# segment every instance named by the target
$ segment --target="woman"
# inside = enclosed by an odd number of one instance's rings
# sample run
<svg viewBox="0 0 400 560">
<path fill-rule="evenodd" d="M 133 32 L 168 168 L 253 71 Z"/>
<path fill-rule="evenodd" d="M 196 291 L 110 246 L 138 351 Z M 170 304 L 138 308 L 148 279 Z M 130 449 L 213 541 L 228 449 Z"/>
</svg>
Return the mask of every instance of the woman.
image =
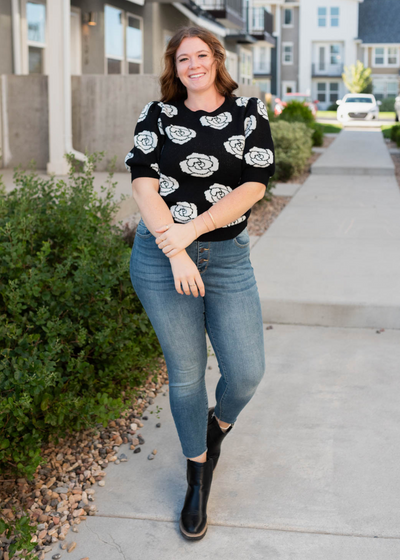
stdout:
<svg viewBox="0 0 400 560">
<path fill-rule="evenodd" d="M 239 414 L 253 396 L 265 370 L 262 317 L 258 292 L 249 256 L 249 237 L 246 226 L 251 207 L 264 196 L 269 177 L 274 173 L 273 144 L 265 105 L 257 98 L 235 97 L 232 93 L 238 86 L 230 77 L 225 67 L 225 51 L 219 40 L 203 28 L 187 27 L 178 30 L 169 42 L 165 54 L 165 69 L 160 79 L 162 99 L 147 104 L 140 115 L 135 130 L 134 147 L 125 158 L 126 167 L 131 171 L 133 194 L 142 216 L 137 228 L 130 266 L 132 284 L 148 315 L 162 347 L 168 369 L 171 410 L 187 465 L 188 486 L 180 520 L 180 531 L 185 538 L 195 540 L 203 538 L 207 529 L 207 503 L 214 469 L 218 460 L 222 441 L 231 430 Z M 216 405 L 208 410 L 205 376 L 207 359 L 206 330 L 216 355 L 221 375 L 216 388 Z"/>
</svg>

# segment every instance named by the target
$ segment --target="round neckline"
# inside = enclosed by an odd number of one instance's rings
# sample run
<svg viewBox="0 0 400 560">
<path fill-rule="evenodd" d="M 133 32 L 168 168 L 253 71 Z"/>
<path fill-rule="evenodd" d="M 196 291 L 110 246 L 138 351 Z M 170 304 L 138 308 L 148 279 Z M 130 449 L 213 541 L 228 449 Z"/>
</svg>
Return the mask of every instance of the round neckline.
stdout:
<svg viewBox="0 0 400 560">
<path fill-rule="evenodd" d="M 185 110 L 189 111 L 188 112 L 193 114 L 204 113 L 207 115 L 212 115 L 217 112 L 222 110 L 223 109 L 227 106 L 230 99 L 228 96 L 225 96 L 225 100 L 224 101 L 218 108 L 213 111 L 209 112 L 205 110 L 200 109 L 195 111 L 188 108 L 185 103 L 185 99 L 182 99 L 181 102 Z"/>
</svg>

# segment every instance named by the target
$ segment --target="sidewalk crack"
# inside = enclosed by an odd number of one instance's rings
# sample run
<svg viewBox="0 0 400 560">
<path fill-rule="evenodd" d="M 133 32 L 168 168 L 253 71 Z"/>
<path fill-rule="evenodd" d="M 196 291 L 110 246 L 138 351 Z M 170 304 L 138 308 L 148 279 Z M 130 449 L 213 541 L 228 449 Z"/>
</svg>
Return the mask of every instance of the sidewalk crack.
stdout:
<svg viewBox="0 0 400 560">
<path fill-rule="evenodd" d="M 123 552 L 121 547 L 115 541 L 111 534 L 109 534 L 109 535 L 112 540 L 114 544 L 102 539 L 97 533 L 97 532 L 88 525 L 85 526 L 99 539 L 100 543 L 101 542 L 108 545 L 113 547 L 123 556 L 124 560 L 127 560 Z"/>
</svg>

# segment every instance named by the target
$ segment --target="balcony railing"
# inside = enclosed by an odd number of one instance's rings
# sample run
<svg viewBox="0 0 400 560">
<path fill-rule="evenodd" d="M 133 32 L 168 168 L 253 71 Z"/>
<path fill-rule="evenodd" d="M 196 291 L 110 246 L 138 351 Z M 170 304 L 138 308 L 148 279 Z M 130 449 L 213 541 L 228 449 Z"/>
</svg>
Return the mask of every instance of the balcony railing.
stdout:
<svg viewBox="0 0 400 560">
<path fill-rule="evenodd" d="M 334 77 L 342 75 L 343 71 L 343 63 L 337 64 L 329 64 L 319 62 L 321 63 L 312 63 L 312 76 L 314 77 L 323 76 L 327 77 L 328 76 Z"/>
<path fill-rule="evenodd" d="M 271 64 L 269 63 L 258 63 L 256 62 L 253 67 L 253 74 L 256 75 L 262 74 L 263 75 L 270 75 L 271 73 Z"/>
<path fill-rule="evenodd" d="M 257 36 L 262 35 L 265 33 L 272 35 L 273 29 L 273 16 L 263 7 L 252 7 L 247 9 L 248 13 L 244 16 L 247 22 L 247 31 L 251 34 Z"/>
<path fill-rule="evenodd" d="M 202 9 L 207 11 L 214 17 L 226 26 L 226 27 L 236 29 L 243 29 L 245 26 L 245 21 L 243 17 L 243 7 L 242 0 L 196 0 L 196 2 Z"/>
</svg>

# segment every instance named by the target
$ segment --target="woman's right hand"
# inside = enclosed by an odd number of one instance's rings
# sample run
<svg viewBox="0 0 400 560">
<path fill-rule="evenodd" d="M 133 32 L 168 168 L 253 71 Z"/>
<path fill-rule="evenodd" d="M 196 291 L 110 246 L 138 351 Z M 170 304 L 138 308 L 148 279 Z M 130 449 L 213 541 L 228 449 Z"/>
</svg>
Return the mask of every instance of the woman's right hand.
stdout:
<svg viewBox="0 0 400 560">
<path fill-rule="evenodd" d="M 193 294 L 194 297 L 198 297 L 199 293 L 203 298 L 205 294 L 204 284 L 200 274 L 193 260 L 192 260 L 184 249 L 174 256 L 169 258 L 175 282 L 175 287 L 178 293 L 189 295 Z"/>
</svg>

